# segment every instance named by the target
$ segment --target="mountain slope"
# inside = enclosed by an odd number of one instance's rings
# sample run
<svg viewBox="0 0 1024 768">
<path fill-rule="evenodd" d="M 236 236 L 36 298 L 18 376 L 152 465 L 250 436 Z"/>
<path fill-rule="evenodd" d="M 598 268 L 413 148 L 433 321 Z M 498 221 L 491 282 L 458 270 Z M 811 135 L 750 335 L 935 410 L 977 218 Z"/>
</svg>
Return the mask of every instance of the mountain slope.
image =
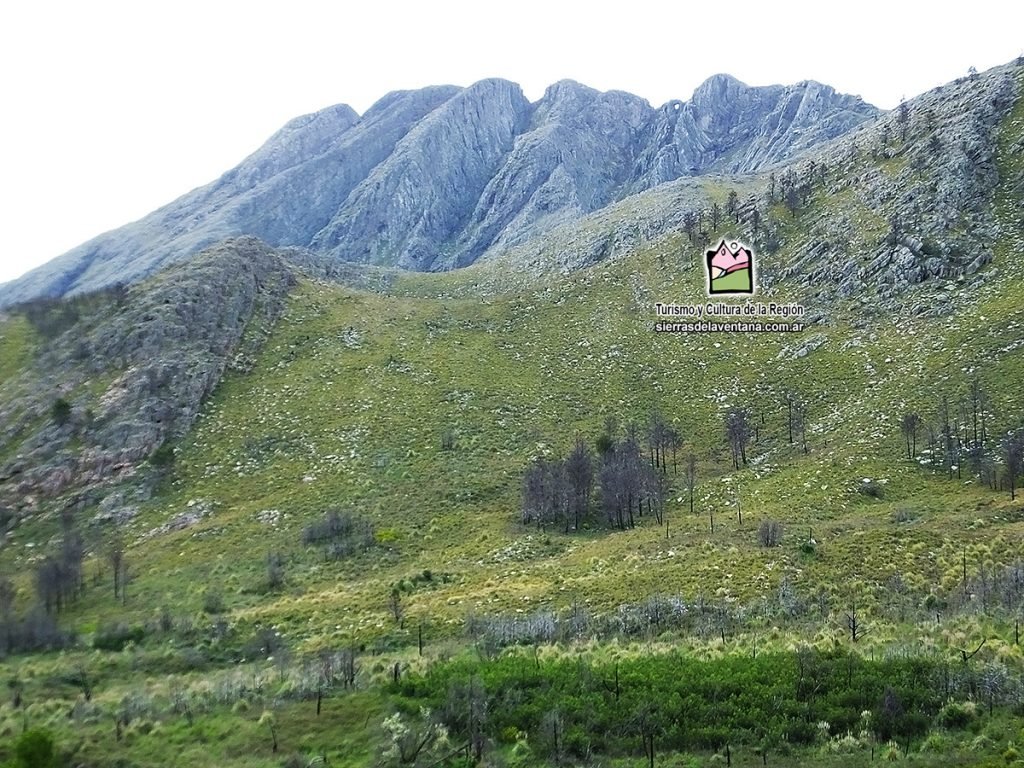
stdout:
<svg viewBox="0 0 1024 768">
<path fill-rule="evenodd" d="M 686 660 L 772 658 L 820 683 L 815 664 L 839 648 L 855 659 L 903 659 L 949 703 L 974 730 L 929 712 L 924 733 L 882 754 L 934 766 L 1004 764 L 1018 735 L 1024 656 L 1019 640 L 1024 513 L 999 480 L 1003 435 L 1024 423 L 1018 383 L 1024 369 L 1021 188 L 1024 183 L 1024 68 L 1006 67 L 911 102 L 905 136 L 897 114 L 775 172 L 777 186 L 796 191 L 793 210 L 758 177 L 681 179 L 638 194 L 462 270 L 433 275 L 346 266 L 339 274 L 357 287 L 329 282 L 335 261 L 243 241 L 128 290 L 122 308 L 76 334 L 115 357 L 139 335 L 157 342 L 137 364 L 157 367 L 178 348 L 222 354 L 249 302 L 230 299 L 234 279 L 241 293 L 281 297 L 279 318 L 247 364 L 228 371 L 195 415 L 192 428 L 172 435 L 175 462 L 149 499 L 132 499 L 132 515 L 99 500 L 106 487 L 73 505 L 73 487 L 8 521 L 0 559 L 25 625 L 47 626 L 34 605 L 42 568 L 63 551 L 56 513 L 84 534 L 86 583 L 52 621 L 81 635 L 77 646 L 7 657 L 12 695 L 0 704 L 0 734 L 17 735 L 26 723 L 54 730 L 71 763 L 278 767 L 287 753 L 336 765 L 388 765 L 395 732 L 423 725 L 403 692 L 417 688 L 416 673 L 468 656 L 480 674 L 488 711 L 543 701 L 552 658 L 609 704 L 618 690 L 648 693 L 635 662 L 669 651 Z M 521 524 L 523 473 L 533 459 L 565 456 L 579 436 L 591 446 L 606 427 L 621 439 L 632 423 L 644 441 L 656 411 L 683 436 L 677 459 L 666 464 L 665 524 L 646 514 L 627 531 L 610 527 L 597 491 L 582 531 Z M 702 234 L 753 241 L 764 281 L 755 302 L 803 301 L 808 328 L 791 333 L 654 333 L 655 301 L 706 305 Z M 847 725 L 869 729 L 897 705 L 921 715 L 893 678 L 847 718 L 839 707 L 821 725 L 789 690 L 762 703 L 775 709 L 792 706 L 811 746 L 716 735 L 707 750 L 729 742 L 736 764 L 867 765 L 886 737 L 841 738 Z M 22 309 L 0 320 L 0 372 L 30 391 L 57 358 L 35 339 Z M 488 755 L 524 766 L 563 761 L 544 739 L 554 722 L 548 701 L 532 721 L 493 736 Z M 966 441 L 975 382 L 988 432 L 980 454 L 943 462 L 942 404 Z M 368 549 L 332 554 L 316 531 L 332 508 L 373 526 Z M 725 437 L 725 414 L 742 405 L 756 417 L 748 464 L 733 467 Z M 190 339 L 146 326 L 149 313 L 210 318 Z M 639 761 L 633 709 L 625 706 L 616 760 Z M 806 407 L 807 449 L 787 435 L 787 403 L 794 394 Z M 453 710 L 473 680 L 467 673 L 442 686 L 432 711 Z M 111 590 L 110 544 L 124 541 L 128 594 Z M 720 694 L 735 704 L 759 703 L 748 674 Z M 900 426 L 908 411 L 924 420 L 912 458 Z M 712 224 L 709 206 L 740 192 L 741 210 Z M 681 763 L 726 761 L 707 752 L 668 755 L 658 736 L 659 759 Z M 102 399 L 119 385 L 97 374 L 80 397 Z M 694 509 L 688 503 L 684 466 L 690 452 L 698 458 Z M 528 683 L 508 686 L 494 671 L 520 660 Z M 320 278 L 289 281 L 286 259 L 299 261 Z M 230 310 L 194 307 L 214 285 Z M 776 523 L 781 540 L 768 547 L 759 536 L 762 523 Z M 984 234 L 988 260 L 978 264 L 966 247 Z M 842 676 L 860 683 L 862 666 L 842 663 Z M 703 223 L 689 235 L 682 226 L 699 207 Z M 456 746 L 470 737 L 450 714 Z M 85 423 L 72 453 L 92 444 Z M 909 258 L 905 272 L 875 261 Z M 80 365 L 103 367 L 104 357 L 86 354 Z M 172 408 L 180 389 L 154 402 Z M 945 151 L 927 154 L 934 135 Z"/>
<path fill-rule="evenodd" d="M 41 296 L 55 296 L 98 289 L 120 281 L 134 281 L 228 236 L 252 234 L 275 246 L 305 246 L 340 259 L 426 270 L 465 266 L 493 248 L 516 243 L 628 195 L 679 177 L 723 170 L 752 171 L 791 156 L 879 114 L 872 106 L 815 83 L 755 88 L 718 75 L 697 89 L 691 103 L 672 102 L 658 110 L 629 93 L 600 93 L 571 82 L 556 83 L 536 104 L 528 103 L 517 85 L 501 80 L 483 81 L 467 88 L 436 87 L 387 95 L 360 117 L 344 104 L 292 121 L 235 169 L 134 223 L 101 235 L 0 289 L 0 306 Z"/>
<path fill-rule="evenodd" d="M 281 312 L 286 294 L 296 282 L 291 270 L 270 248 L 252 238 L 233 239 L 132 289 L 92 295 L 63 303 L 37 302 L 24 310 L 34 332 L 21 342 L 38 347 L 21 370 L 0 382 L 0 505 L 18 516 L 31 513 L 58 496 L 80 508 L 106 498 L 107 511 L 120 500 L 118 485 L 125 481 L 144 496 L 152 488 L 152 478 L 135 477 L 140 465 L 168 441 L 187 435 L 202 405 L 229 368 L 244 368 Z"/>
</svg>

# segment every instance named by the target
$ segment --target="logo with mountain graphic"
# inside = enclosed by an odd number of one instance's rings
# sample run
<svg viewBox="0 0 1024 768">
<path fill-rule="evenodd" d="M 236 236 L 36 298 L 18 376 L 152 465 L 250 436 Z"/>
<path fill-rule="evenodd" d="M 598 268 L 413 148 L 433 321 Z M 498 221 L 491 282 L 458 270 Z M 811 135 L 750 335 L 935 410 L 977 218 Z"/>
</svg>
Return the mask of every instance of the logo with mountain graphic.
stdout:
<svg viewBox="0 0 1024 768">
<path fill-rule="evenodd" d="M 715 250 L 708 251 L 706 257 L 709 294 L 723 295 L 736 294 L 752 294 L 754 290 L 754 256 L 751 250 L 740 243 L 734 242 L 727 244 L 724 239 Z"/>
</svg>

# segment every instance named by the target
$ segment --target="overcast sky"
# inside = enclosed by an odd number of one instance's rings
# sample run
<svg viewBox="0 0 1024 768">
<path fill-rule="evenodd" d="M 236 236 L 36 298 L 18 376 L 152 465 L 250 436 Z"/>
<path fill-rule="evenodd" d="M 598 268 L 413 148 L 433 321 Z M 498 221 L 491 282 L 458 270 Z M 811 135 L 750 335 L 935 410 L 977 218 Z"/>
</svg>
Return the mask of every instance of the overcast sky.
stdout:
<svg viewBox="0 0 1024 768">
<path fill-rule="evenodd" d="M 836 6 L 825 2 L 627 2 L 610 4 L 616 13 L 607 16 L 596 3 L 519 0 L 512 2 L 275 2 L 37 2 L 6 2 L 0 14 L 0 139 L 4 246 L 0 258 L 0 282 L 12 278 L 99 233 L 137 218 L 231 168 L 291 117 L 344 101 L 361 112 L 387 91 L 443 83 L 463 85 L 494 75 L 521 83 L 529 99 L 539 98 L 548 84 L 569 77 L 596 88 L 629 90 L 657 105 L 674 98 L 686 99 L 707 76 L 725 71 L 752 85 L 819 80 L 884 108 L 965 73 L 971 65 L 983 70 L 1024 53 L 1024 9 L 1006 0 L 974 0 L 966 4 L 931 3 L 917 10 L 909 3 L 870 0 Z"/>
</svg>

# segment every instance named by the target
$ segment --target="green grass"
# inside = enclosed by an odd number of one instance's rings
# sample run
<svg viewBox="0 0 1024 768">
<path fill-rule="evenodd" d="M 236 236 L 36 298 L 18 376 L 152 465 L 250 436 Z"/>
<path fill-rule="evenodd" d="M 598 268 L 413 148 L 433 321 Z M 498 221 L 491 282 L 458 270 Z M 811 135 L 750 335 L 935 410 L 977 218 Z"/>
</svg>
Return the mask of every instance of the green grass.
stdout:
<svg viewBox="0 0 1024 768">
<path fill-rule="evenodd" d="M 16 314 L 0 319 L 0 384 L 11 378 L 24 368 L 31 358 L 37 336 L 24 315 Z"/>
</svg>

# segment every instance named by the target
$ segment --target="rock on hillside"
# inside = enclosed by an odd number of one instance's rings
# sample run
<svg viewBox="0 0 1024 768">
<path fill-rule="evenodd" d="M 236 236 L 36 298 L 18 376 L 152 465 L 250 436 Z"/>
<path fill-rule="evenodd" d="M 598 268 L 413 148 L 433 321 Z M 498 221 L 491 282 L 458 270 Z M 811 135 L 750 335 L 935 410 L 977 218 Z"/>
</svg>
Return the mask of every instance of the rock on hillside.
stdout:
<svg viewBox="0 0 1024 768">
<path fill-rule="evenodd" d="M 568 80 L 552 85 L 538 102 L 530 104 L 515 83 L 489 79 L 466 88 L 444 86 L 388 94 L 360 117 L 344 104 L 293 120 L 238 166 L 214 182 L 189 193 L 140 220 L 89 241 L 0 289 L 0 306 L 35 298 L 96 290 L 119 281 L 136 281 L 229 236 L 254 235 L 275 246 L 303 246 L 338 259 L 421 270 L 446 269 L 470 264 L 489 251 L 513 245 L 663 182 L 713 171 L 753 171 L 806 150 L 878 115 L 876 108 L 811 81 L 791 86 L 749 87 L 728 76 L 714 76 L 698 89 L 689 103 L 674 101 L 656 110 L 641 98 L 620 92 L 601 93 Z"/>
<path fill-rule="evenodd" d="M 0 503 L 27 512 L 43 499 L 69 492 L 106 493 L 100 489 L 128 478 L 168 440 L 184 435 L 193 423 L 203 400 L 212 392 L 229 366 L 244 367 L 282 310 L 285 297 L 297 278 L 276 252 L 252 237 L 231 240 L 128 290 L 78 299 L 75 313 L 81 316 L 68 328 L 55 327 L 46 318 L 63 316 L 72 300 L 24 307 L 49 336 L 30 366 L 19 375 L 0 384 L 0 456 L 8 457 L 0 467 Z M 58 401 L 70 405 L 61 413 Z"/>
</svg>

